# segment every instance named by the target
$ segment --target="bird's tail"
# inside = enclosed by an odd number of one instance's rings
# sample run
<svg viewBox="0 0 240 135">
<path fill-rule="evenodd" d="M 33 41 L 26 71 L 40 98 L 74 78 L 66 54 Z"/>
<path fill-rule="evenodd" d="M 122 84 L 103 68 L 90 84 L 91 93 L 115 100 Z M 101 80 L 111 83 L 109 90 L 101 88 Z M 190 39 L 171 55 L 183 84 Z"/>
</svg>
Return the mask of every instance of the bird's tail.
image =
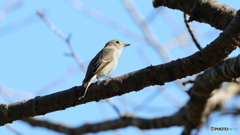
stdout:
<svg viewBox="0 0 240 135">
<path fill-rule="evenodd" d="M 96 78 L 94 75 L 89 81 L 85 82 L 84 81 L 82 85 L 83 89 L 84 90 L 82 90 L 80 95 L 79 100 L 85 97 L 85 96 L 87 92 L 88 88 L 94 79 L 96 79 Z"/>
<path fill-rule="evenodd" d="M 79 99 L 79 100 L 83 98 L 85 97 L 83 96 L 85 96 L 87 91 L 90 84 L 89 80 L 88 82 L 84 82 L 82 85 L 83 89 L 81 92 Z"/>
</svg>

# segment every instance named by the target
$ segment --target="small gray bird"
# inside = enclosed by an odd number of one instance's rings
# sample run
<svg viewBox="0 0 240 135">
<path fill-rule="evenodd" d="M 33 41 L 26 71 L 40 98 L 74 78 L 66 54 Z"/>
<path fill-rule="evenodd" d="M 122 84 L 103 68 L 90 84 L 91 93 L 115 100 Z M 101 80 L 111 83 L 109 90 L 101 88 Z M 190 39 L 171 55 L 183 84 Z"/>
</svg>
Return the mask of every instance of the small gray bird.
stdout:
<svg viewBox="0 0 240 135">
<path fill-rule="evenodd" d="M 79 99 L 79 100 L 83 98 L 84 98 L 89 86 L 92 82 L 94 80 L 97 78 L 98 79 L 106 76 L 110 73 L 115 69 L 117 65 L 122 51 L 124 47 L 131 45 L 129 44 L 124 44 L 122 41 L 118 40 L 112 40 L 108 42 L 107 42 L 103 49 L 93 58 L 88 66 L 86 75 L 83 81 L 82 88 L 83 86 L 83 90 Z"/>
</svg>

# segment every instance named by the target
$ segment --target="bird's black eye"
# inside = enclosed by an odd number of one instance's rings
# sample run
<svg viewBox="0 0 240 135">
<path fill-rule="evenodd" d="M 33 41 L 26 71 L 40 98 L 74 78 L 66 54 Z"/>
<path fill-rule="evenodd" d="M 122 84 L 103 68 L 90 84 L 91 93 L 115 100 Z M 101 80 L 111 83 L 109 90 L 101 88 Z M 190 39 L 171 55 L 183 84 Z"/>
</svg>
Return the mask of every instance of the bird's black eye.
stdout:
<svg viewBox="0 0 240 135">
<path fill-rule="evenodd" d="M 119 44 L 121 42 L 117 41 L 115 43 Z"/>
</svg>

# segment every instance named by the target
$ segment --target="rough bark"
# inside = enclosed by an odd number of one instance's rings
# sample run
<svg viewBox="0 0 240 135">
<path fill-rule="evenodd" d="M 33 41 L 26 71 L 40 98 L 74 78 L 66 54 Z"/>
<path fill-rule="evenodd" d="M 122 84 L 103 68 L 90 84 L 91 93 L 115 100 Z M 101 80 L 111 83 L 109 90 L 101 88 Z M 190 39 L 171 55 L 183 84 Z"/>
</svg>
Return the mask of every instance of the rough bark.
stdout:
<svg viewBox="0 0 240 135">
<path fill-rule="evenodd" d="M 198 82 L 191 88 L 191 95 L 194 95 L 193 93 L 201 93 L 199 94 L 195 94 L 194 98 L 199 98 L 203 97 L 203 99 L 197 100 L 190 99 L 186 105 L 179 109 L 179 111 L 173 115 L 165 117 L 158 117 L 150 119 L 146 119 L 137 117 L 133 115 L 129 114 L 124 115 L 119 118 L 105 121 L 97 123 L 87 123 L 75 128 L 45 120 L 41 120 L 32 118 L 23 119 L 23 121 L 33 126 L 43 127 L 57 132 L 74 135 L 82 134 L 92 132 L 97 132 L 116 129 L 123 128 L 129 126 L 134 126 L 140 129 L 154 129 L 165 128 L 175 126 L 183 126 L 189 123 L 195 125 L 195 129 L 197 126 L 199 127 L 204 123 L 206 118 L 215 110 L 220 110 L 229 99 L 240 93 L 239 84 L 235 83 L 230 83 L 222 90 L 212 93 L 212 88 L 216 88 L 224 81 L 232 81 L 229 79 L 240 75 L 239 69 L 240 67 L 240 54 L 237 58 L 233 58 L 223 62 L 216 66 L 208 70 L 202 74 L 197 77 Z M 207 88 L 207 91 L 206 89 L 202 91 L 202 87 Z M 206 98 L 212 95 L 214 95 L 208 99 Z M 212 81 L 208 82 L 210 77 Z M 221 74 L 216 74 L 216 70 L 219 73 Z M 195 104 L 200 105 L 195 107 Z"/>
<path fill-rule="evenodd" d="M 169 8 L 176 9 L 180 10 L 189 15 L 190 15 L 190 20 L 195 20 L 199 22 L 202 22 L 210 24 L 211 26 L 221 30 L 224 30 L 234 17 L 236 15 L 237 11 L 237 10 L 230 7 L 217 1 L 213 0 L 155 0 L 153 1 L 153 5 L 156 9 L 156 7 L 165 6 Z"/>
</svg>

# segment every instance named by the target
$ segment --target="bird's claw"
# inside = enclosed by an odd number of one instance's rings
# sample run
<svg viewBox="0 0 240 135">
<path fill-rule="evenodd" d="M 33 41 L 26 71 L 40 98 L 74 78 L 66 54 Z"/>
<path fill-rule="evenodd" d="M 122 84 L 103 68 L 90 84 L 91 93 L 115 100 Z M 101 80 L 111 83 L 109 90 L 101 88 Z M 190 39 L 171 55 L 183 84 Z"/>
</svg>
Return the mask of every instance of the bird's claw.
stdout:
<svg viewBox="0 0 240 135">
<path fill-rule="evenodd" d="M 109 79 L 111 79 L 113 78 L 109 76 L 105 76 Z"/>
</svg>

